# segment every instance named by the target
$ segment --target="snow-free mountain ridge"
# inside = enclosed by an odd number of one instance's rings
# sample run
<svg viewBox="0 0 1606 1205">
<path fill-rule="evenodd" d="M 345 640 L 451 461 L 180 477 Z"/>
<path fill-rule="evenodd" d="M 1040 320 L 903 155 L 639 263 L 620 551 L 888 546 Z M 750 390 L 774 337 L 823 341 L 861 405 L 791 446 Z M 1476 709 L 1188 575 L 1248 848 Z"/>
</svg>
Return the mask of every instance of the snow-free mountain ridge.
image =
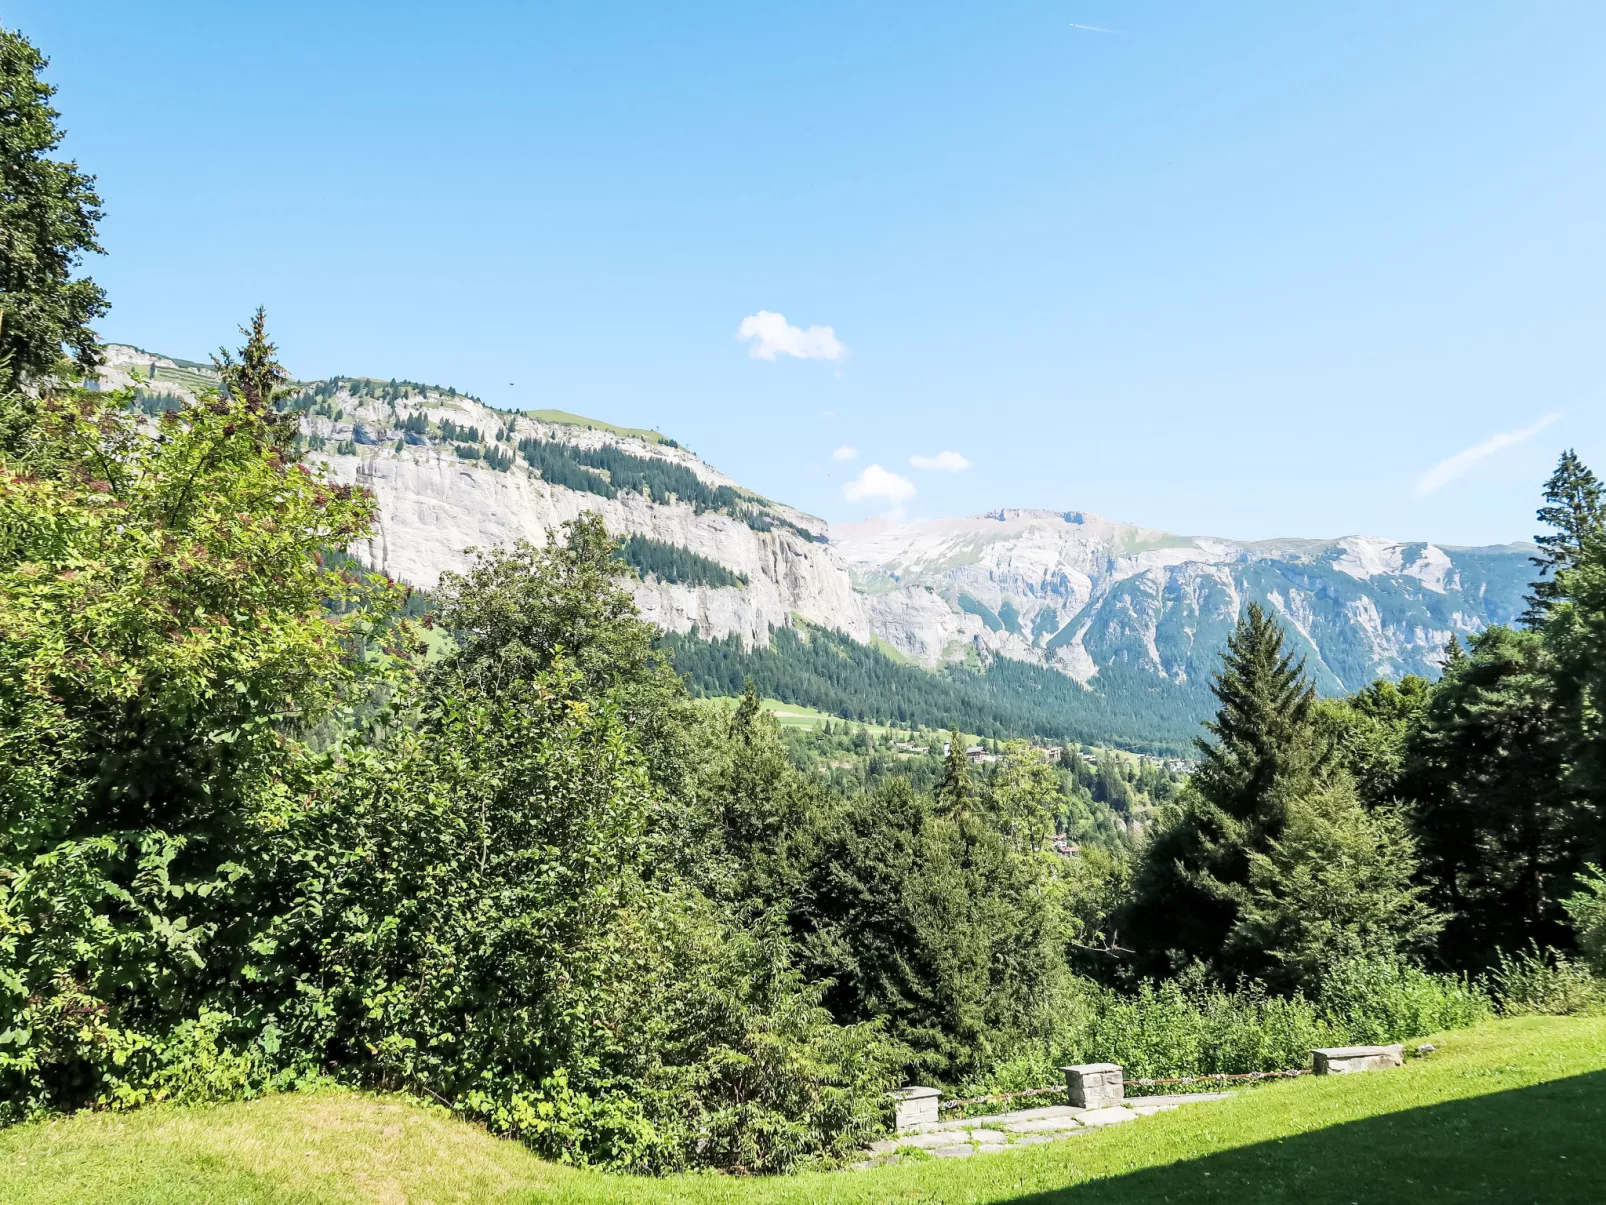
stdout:
<svg viewBox="0 0 1606 1205">
<path fill-rule="evenodd" d="M 375 537 L 353 552 L 399 579 L 427 588 L 471 559 L 467 549 L 546 539 L 546 533 L 587 510 L 600 512 L 611 531 L 690 551 L 740 576 L 742 584 L 713 585 L 649 575 L 634 588 L 644 615 L 667 630 L 764 646 L 774 629 L 806 620 L 931 668 L 1003 656 L 1052 668 L 1096 690 L 1113 669 L 1138 671 L 1158 684 L 1202 684 L 1242 606 L 1257 600 L 1279 615 L 1323 691 L 1351 690 L 1376 676 L 1434 672 L 1446 641 L 1516 617 L 1531 573 L 1527 546 L 1464 548 L 1363 537 L 1249 542 L 1171 534 L 1075 511 L 999 509 L 983 515 L 906 524 L 882 520 L 835 526 L 746 490 L 670 439 L 557 412 L 518 413 L 496 410 L 451 390 L 360 377 L 303 383 L 297 401 L 306 460 L 333 479 L 372 489 L 380 515 Z M 209 368 L 113 344 L 101 375 L 102 388 L 135 386 L 149 410 L 215 382 Z"/>
</svg>

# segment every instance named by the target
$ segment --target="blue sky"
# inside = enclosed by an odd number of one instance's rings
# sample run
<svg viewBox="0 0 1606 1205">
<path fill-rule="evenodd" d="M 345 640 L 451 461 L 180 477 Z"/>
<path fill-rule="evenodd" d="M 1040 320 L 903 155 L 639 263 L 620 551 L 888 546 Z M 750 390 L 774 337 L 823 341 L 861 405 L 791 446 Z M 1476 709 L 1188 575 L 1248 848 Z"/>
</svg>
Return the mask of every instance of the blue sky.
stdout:
<svg viewBox="0 0 1606 1205">
<path fill-rule="evenodd" d="M 1102 0 L 994 4 L 452 3 L 13 0 L 4 17 L 50 54 L 72 153 L 101 180 L 106 256 L 91 267 L 114 301 L 102 334 L 175 355 L 201 358 L 262 302 L 291 370 L 307 378 L 340 372 L 451 383 L 500 405 L 557 407 L 669 432 L 747 485 L 837 521 L 889 511 L 928 518 L 1008 505 L 1082 509 L 1182 532 L 1248 537 L 1365 533 L 1466 544 L 1527 538 L 1540 484 L 1565 445 L 1606 471 L 1606 71 L 1606 5 L 1590 2 L 1118 3 Z"/>
</svg>

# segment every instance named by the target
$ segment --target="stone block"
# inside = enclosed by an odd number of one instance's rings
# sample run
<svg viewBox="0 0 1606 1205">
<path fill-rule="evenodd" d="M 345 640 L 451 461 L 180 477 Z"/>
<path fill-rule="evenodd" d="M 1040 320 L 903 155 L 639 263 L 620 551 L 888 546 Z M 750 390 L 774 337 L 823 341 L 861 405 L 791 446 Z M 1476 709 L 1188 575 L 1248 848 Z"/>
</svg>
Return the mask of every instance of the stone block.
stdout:
<svg viewBox="0 0 1606 1205">
<path fill-rule="evenodd" d="M 1403 1066 L 1403 1047 L 1400 1043 L 1386 1046 L 1362 1046 L 1314 1049 L 1313 1054 L 1313 1070 L 1316 1075 L 1344 1074 Z"/>
<path fill-rule="evenodd" d="M 1119 1104 L 1124 1099 L 1123 1070 L 1119 1065 L 1105 1063 L 1062 1067 L 1061 1071 L 1065 1074 L 1070 1105 L 1077 1108 L 1098 1109 Z"/>
<path fill-rule="evenodd" d="M 895 1130 L 900 1132 L 921 1125 L 935 1124 L 938 1120 L 940 1092 L 936 1087 L 910 1086 L 889 1093 L 895 1104 Z"/>
</svg>

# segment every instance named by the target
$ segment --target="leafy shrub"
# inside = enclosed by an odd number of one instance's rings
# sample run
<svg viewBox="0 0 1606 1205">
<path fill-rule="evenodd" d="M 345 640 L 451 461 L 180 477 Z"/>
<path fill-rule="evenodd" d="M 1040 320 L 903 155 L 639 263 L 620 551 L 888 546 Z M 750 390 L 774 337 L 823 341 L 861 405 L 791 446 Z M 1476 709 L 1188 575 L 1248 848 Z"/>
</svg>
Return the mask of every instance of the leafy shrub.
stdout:
<svg viewBox="0 0 1606 1205">
<path fill-rule="evenodd" d="M 1576 877 L 1581 890 L 1563 902 L 1576 933 L 1579 946 L 1596 975 L 1606 976 L 1606 874 L 1598 865 L 1590 864 L 1586 872 Z"/>
<path fill-rule="evenodd" d="M 1337 965 L 1324 977 L 1318 1001 L 1322 1013 L 1342 1032 L 1345 1041 L 1359 1044 L 1390 1043 L 1477 1023 L 1491 1015 L 1491 1002 L 1485 990 L 1461 976 L 1429 973 L 1413 963 L 1397 958 L 1354 959 Z"/>
<path fill-rule="evenodd" d="M 1572 961 L 1561 951 L 1533 946 L 1513 956 L 1501 952 L 1497 967 L 1487 975 L 1488 988 L 1504 1015 L 1566 1015 L 1591 1011 L 1606 1004 L 1606 992 L 1586 966 Z"/>
<path fill-rule="evenodd" d="M 1064 1052 L 1063 1063 L 1106 1061 L 1120 1064 L 1130 1078 L 1168 1078 L 1279 1070 L 1306 1065 L 1312 1048 L 1342 1041 L 1343 1031 L 1303 997 L 1272 997 L 1257 985 L 1233 991 L 1171 980 L 1143 984 L 1130 996 L 1107 992 L 1096 999 L 1094 1010 Z"/>
<path fill-rule="evenodd" d="M 1056 1085 L 1062 1064 L 1109 1061 L 1121 1065 L 1130 1079 L 1161 1079 L 1295 1069 L 1309 1066 L 1310 1050 L 1323 1046 L 1395 1042 L 1473 1024 L 1491 1015 L 1489 993 L 1459 976 L 1433 974 L 1398 958 L 1343 962 L 1329 971 L 1319 998 L 1270 995 L 1256 982 L 1228 991 L 1197 974 L 1144 984 L 1127 994 L 1082 979 L 1062 1035 L 1052 1048 L 1026 1045 L 961 1084 L 960 1096 L 1003 1093 Z"/>
</svg>

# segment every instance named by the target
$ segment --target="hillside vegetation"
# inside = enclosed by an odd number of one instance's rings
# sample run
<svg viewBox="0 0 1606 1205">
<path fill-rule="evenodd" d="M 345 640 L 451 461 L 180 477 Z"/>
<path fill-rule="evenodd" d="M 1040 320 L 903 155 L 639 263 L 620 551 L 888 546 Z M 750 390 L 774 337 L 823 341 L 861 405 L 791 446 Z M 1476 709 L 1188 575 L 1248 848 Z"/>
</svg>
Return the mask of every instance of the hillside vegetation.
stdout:
<svg viewBox="0 0 1606 1205">
<path fill-rule="evenodd" d="M 888 1128 L 887 1089 L 921 1081 L 966 1097 L 1051 1085 L 1061 1064 L 1111 1059 L 1150 1079 L 1289 1068 L 1317 1045 L 1410 1039 L 1490 1020 L 1599 1010 L 1606 956 L 1606 489 L 1570 450 L 1544 485 L 1537 570 L 1520 623 L 1447 643 L 1438 681 L 1407 675 L 1325 700 L 1277 611 L 1251 602 L 1225 616 L 1208 683 L 1210 712 L 1188 773 L 993 736 L 975 758 L 959 732 L 1037 722 L 982 691 L 997 665 L 911 701 L 956 711 L 947 739 L 875 741 L 854 730 L 787 735 L 746 682 L 734 704 L 693 699 L 637 600 L 788 602 L 758 581 L 695 592 L 662 579 L 712 568 L 642 544 L 643 587 L 605 514 L 650 527 L 671 507 L 687 538 L 717 535 L 731 557 L 777 554 L 798 568 L 831 560 L 812 540 L 665 498 L 706 486 L 709 507 L 757 508 L 806 528 L 808 519 L 737 491 L 680 450 L 577 434 L 567 459 L 606 485 L 539 540 L 500 539 L 442 572 L 427 604 L 357 558 L 380 543 L 375 459 L 303 454 L 307 433 L 398 453 L 385 468 L 522 504 L 551 490 L 514 461 L 520 440 L 549 437 L 467 403 L 407 408 L 401 381 L 308 393 L 280 363 L 261 308 L 213 366 L 217 386 L 146 412 L 137 391 L 87 388 L 67 364 L 0 358 L 0 1128 L 87 1112 L 116 1115 L 8 1133 L 7 1144 L 95 1125 L 161 1126 L 146 1107 L 263 1098 L 267 1117 L 331 1086 L 422 1097 L 558 1163 L 646 1175 L 731 1172 L 655 1188 L 608 1180 L 609 1192 L 748 1192 L 735 1178 L 840 1167 Z M 0 29 L 0 127 L 34 139 L 21 207 L 55 214 L 53 262 L 69 265 L 98 216 L 75 171 L 47 159 L 57 140 L 38 53 L 19 35 Z M 1490 1060 L 1286 1091 L 1335 1122 L 1357 1101 L 1456 1098 L 1501 1080 L 1517 1053 L 1491 1036 Z M 0 240 L 0 274 L 37 281 L 43 296 L 6 313 L 7 353 L 90 346 L 80 281 L 18 274 L 17 240 Z M 799 650 L 812 680 L 850 697 L 865 685 L 850 647 L 814 632 Z M 1008 1191 L 1065 1183 L 1076 1150 L 1013 1165 L 1048 1175 Z M 1252 1120 L 1280 1097 L 1269 1090 L 1204 1115 Z M 1047 629 L 980 596 L 1010 640 Z M 917 1191 L 919 1167 L 838 1184 Z M 1500 1150 L 1500 1114 L 1471 1111 L 1481 1148 Z M 875 685 L 891 701 L 913 681 L 887 673 Z M 1302 1162 L 1272 1155 L 1272 1173 L 1299 1181 Z M 1109 822 L 1141 810 L 1145 841 Z M 1564 1041 L 1552 1062 L 1596 1067 Z M 966 1168 L 938 1182 L 999 1186 Z M 261 1187 L 234 1163 L 229 1190 Z M 1184 1120 L 1137 1133 L 1188 1134 Z M 462 513 L 420 510 L 436 526 Z"/>
<path fill-rule="evenodd" d="M 816 1173 L 777 1179 L 678 1177 L 648 1182 L 553 1165 L 432 1108 L 398 1099 L 335 1090 L 195 1109 L 157 1107 L 136 1114 L 84 1116 L 0 1132 L 0 1202 L 23 1205 L 90 1199 L 109 1205 L 197 1205 L 201 1202 L 385 1203 L 674 1202 L 680 1205 L 882 1205 L 889 1202 L 1156 1205 L 1167 1201 L 1253 1205 L 1300 1201 L 1315 1205 L 1419 1205 L 1421 1201 L 1587 1203 L 1599 1201 L 1599 1135 L 1606 1122 L 1606 1021 L 1545 1018 L 1502 1022 L 1434 1039 L 1440 1051 L 1397 1071 L 1273 1084 L 1219 1104 L 1197 1105 L 1063 1143 L 963 1161 L 926 1161 L 863 1172 Z"/>
</svg>

